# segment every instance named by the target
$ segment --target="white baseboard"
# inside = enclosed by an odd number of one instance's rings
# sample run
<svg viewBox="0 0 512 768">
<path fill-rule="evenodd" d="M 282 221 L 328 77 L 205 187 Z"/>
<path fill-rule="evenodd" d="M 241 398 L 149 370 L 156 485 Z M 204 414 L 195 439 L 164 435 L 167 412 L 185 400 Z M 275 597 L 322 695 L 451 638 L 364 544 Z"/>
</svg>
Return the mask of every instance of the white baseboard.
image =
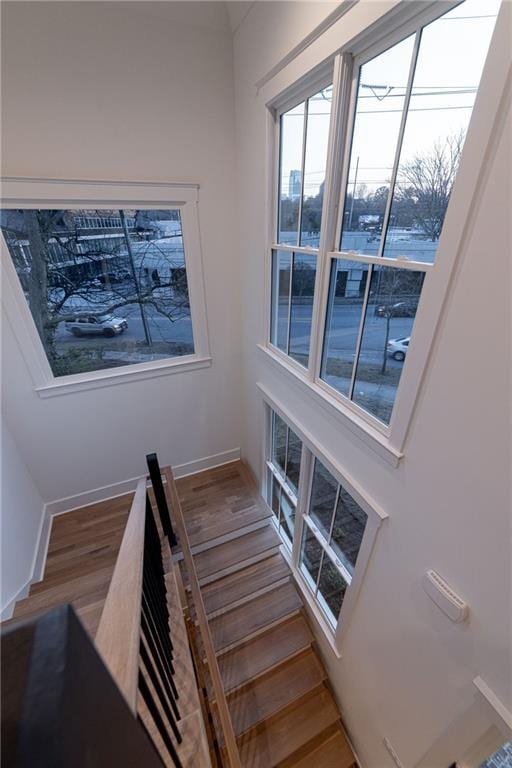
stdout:
<svg viewBox="0 0 512 768">
<path fill-rule="evenodd" d="M 240 459 L 241 453 L 240 448 L 235 448 L 196 460 L 179 465 L 173 466 L 173 474 L 176 479 L 180 478 L 206 470 L 214 468 Z"/>
<path fill-rule="evenodd" d="M 26 597 L 32 583 L 39 581 L 43 578 L 53 518 L 79 508 L 120 496 L 135 490 L 137 483 L 141 476 L 137 476 L 126 480 L 49 502 L 44 505 L 32 567 L 31 577 L 12 599 L 3 608 L 0 615 L 2 621 L 11 617 L 16 602 Z M 235 448 L 196 460 L 173 466 L 173 473 L 176 478 L 180 478 L 229 463 L 240 459 L 240 448 Z"/>
<path fill-rule="evenodd" d="M 28 594 L 30 587 L 32 583 L 32 579 L 29 579 L 18 591 L 6 604 L 2 609 L 0 615 L 0 621 L 5 621 L 9 620 L 12 616 L 17 601 L 24 599 Z"/>
</svg>

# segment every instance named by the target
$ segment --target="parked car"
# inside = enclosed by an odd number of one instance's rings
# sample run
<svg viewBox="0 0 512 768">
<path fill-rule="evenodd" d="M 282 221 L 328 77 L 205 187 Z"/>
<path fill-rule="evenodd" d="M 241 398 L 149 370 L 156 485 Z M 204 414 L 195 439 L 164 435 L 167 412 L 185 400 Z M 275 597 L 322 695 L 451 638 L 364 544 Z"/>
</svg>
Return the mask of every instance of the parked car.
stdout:
<svg viewBox="0 0 512 768">
<path fill-rule="evenodd" d="M 417 309 L 417 302 L 411 301 L 403 301 L 392 304 L 381 305 L 375 308 L 375 316 L 384 317 L 388 316 L 393 317 L 415 317 Z"/>
<path fill-rule="evenodd" d="M 398 361 L 404 361 L 408 348 L 410 337 L 403 337 L 388 341 L 387 348 L 388 354 L 394 359 Z"/>
<path fill-rule="evenodd" d="M 100 335 L 112 337 L 121 333 L 129 326 L 125 318 L 117 317 L 107 313 L 96 315 L 84 313 L 79 313 L 71 320 L 65 322 L 66 330 L 78 337 L 86 335 Z"/>
</svg>

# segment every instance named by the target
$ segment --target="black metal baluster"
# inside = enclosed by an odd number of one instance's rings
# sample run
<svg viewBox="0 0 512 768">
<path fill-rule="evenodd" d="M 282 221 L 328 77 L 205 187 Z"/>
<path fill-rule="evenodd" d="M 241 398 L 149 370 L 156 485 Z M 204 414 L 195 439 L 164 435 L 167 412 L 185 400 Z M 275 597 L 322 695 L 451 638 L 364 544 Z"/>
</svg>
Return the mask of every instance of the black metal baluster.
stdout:
<svg viewBox="0 0 512 768">
<path fill-rule="evenodd" d="M 178 699 L 178 693 L 173 679 L 174 667 L 171 660 L 166 657 L 165 652 L 156 632 L 154 626 L 151 622 L 151 617 L 148 616 L 145 610 L 142 617 L 142 627 L 152 654 L 156 661 L 158 661 L 162 679 L 164 679 L 164 673 L 173 699 Z M 176 706 L 177 717 L 179 720 L 179 713 Z"/>
<path fill-rule="evenodd" d="M 169 511 L 161 477 L 161 473 L 156 453 L 146 455 L 146 460 L 151 481 L 163 529 L 168 538 L 170 546 L 172 547 L 177 545 L 177 540 L 173 530 Z"/>
<path fill-rule="evenodd" d="M 155 724 L 176 768 L 183 768 L 180 760 L 157 707 L 152 697 L 148 686 L 143 674 L 139 670 L 139 690 L 143 698 Z"/>
<path fill-rule="evenodd" d="M 141 657 L 150 679 L 173 731 L 175 737 L 180 744 L 182 741 L 182 737 L 177 727 L 174 715 L 170 707 L 166 696 L 162 687 L 150 656 L 143 644 L 141 644 Z"/>
</svg>

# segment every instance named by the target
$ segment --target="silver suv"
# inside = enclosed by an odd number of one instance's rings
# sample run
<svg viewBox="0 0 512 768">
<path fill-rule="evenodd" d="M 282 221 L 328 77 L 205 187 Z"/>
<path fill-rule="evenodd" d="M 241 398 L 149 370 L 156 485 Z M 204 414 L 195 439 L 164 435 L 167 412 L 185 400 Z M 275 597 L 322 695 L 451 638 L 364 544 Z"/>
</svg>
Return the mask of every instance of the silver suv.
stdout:
<svg viewBox="0 0 512 768">
<path fill-rule="evenodd" d="M 107 313 L 96 315 L 84 313 L 79 313 L 71 320 L 65 322 L 66 330 L 78 337 L 86 335 L 100 335 L 112 337 L 123 332 L 128 326 L 126 318 L 117 317 Z"/>
</svg>

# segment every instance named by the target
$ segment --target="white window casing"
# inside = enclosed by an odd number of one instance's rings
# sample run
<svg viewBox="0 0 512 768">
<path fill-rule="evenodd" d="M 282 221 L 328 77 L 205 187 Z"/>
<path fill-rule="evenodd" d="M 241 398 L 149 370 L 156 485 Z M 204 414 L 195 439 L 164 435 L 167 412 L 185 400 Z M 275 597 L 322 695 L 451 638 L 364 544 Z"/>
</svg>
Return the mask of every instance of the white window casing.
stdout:
<svg viewBox="0 0 512 768">
<path fill-rule="evenodd" d="M 201 244 L 198 213 L 199 185 L 184 183 L 93 181 L 5 177 L 1 179 L 0 206 L 7 209 L 19 208 L 82 209 L 88 206 L 93 209 L 101 208 L 174 209 L 180 212 L 186 259 L 186 268 L 195 353 L 184 356 L 126 365 L 121 367 L 55 377 L 52 371 L 3 236 L 0 237 L 2 272 L 2 301 L 6 316 L 17 339 L 38 395 L 43 398 L 208 367 L 211 363 L 207 324 Z"/>
</svg>

